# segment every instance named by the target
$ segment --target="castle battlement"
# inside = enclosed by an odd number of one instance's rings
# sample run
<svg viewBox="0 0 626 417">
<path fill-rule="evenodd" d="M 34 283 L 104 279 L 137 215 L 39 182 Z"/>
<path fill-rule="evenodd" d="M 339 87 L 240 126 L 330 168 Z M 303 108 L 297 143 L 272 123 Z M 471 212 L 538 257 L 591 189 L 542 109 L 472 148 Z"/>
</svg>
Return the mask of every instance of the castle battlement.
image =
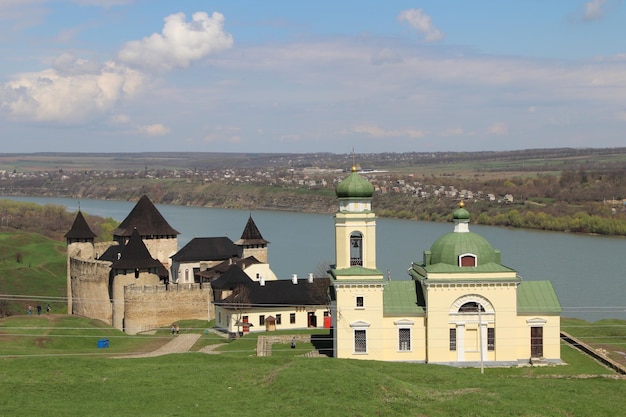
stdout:
<svg viewBox="0 0 626 417">
<path fill-rule="evenodd" d="M 107 261 L 101 261 L 93 259 L 85 259 L 74 257 L 70 257 L 69 262 L 72 280 L 73 279 L 78 276 L 81 280 L 94 281 L 94 282 L 106 280 L 107 282 L 110 269 L 111 262 Z"/>
<path fill-rule="evenodd" d="M 138 293 L 149 293 L 172 292 L 205 291 L 203 292 L 211 291 L 210 285 L 206 285 L 202 286 L 199 284 L 171 284 L 167 285 L 151 285 L 141 286 L 129 285 L 124 287 L 125 294 Z"/>
</svg>

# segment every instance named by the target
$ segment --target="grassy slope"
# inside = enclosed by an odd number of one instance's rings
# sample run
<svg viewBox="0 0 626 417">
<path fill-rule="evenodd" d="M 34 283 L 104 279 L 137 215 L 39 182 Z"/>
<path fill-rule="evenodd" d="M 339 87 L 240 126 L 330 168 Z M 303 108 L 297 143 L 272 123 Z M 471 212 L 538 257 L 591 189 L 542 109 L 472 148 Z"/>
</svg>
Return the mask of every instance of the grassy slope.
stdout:
<svg viewBox="0 0 626 417">
<path fill-rule="evenodd" d="M 23 313 L 29 304 L 35 307 L 39 302 L 44 306 L 49 302 L 55 312 L 67 312 L 67 306 L 65 301 L 59 301 L 57 297 L 66 297 L 66 264 L 65 245 L 61 242 L 50 239 L 34 233 L 0 233 L 0 294 L 40 296 L 45 299 L 27 300 L 12 303 L 11 308 L 14 313 Z M 21 256 L 21 262 L 16 261 Z"/>
<path fill-rule="evenodd" d="M 476 368 L 462 369 L 434 365 L 306 358 L 297 356 L 312 348 L 309 344 L 299 344 L 297 351 L 277 346 L 275 356 L 260 358 L 254 356 L 255 337 L 246 337 L 229 343 L 225 352 L 218 355 L 191 353 L 136 359 L 114 359 L 107 356 L 119 353 L 151 350 L 175 336 L 160 334 L 153 336 L 128 336 L 97 321 L 76 317 L 45 315 L 41 317 L 20 316 L 0 320 L 1 365 L 0 370 L 0 409 L 3 415 L 20 416 L 42 415 L 89 416 L 129 415 L 138 416 L 250 415 L 263 416 L 303 415 L 334 416 L 613 416 L 618 414 L 614 408 L 623 403 L 624 381 L 607 377 L 612 372 L 567 346 L 562 346 L 562 357 L 569 364 L 563 366 L 512 368 L 487 368 L 483 376 Z M 109 349 L 97 349 L 97 339 L 107 337 L 111 343 Z M 215 335 L 202 333 L 202 338 L 215 339 Z"/>
<path fill-rule="evenodd" d="M 578 378 L 570 376 L 566 366 L 537 369 L 489 369 L 482 376 L 478 369 L 455 369 L 441 366 L 293 357 L 248 358 L 190 353 L 144 359 L 110 359 L 98 357 L 39 357 L 24 359 L 4 359 L 0 373 L 0 388 L 4 394 L 0 400 L 0 407 L 6 415 L 19 416 L 41 415 L 90 416 L 130 415 L 139 416 L 239 416 L 243 415 L 270 416 L 595 416 L 616 416 L 615 406 L 623 402 L 624 381 L 597 377 Z M 586 369 L 602 370 L 593 364 L 586 364 Z"/>
</svg>

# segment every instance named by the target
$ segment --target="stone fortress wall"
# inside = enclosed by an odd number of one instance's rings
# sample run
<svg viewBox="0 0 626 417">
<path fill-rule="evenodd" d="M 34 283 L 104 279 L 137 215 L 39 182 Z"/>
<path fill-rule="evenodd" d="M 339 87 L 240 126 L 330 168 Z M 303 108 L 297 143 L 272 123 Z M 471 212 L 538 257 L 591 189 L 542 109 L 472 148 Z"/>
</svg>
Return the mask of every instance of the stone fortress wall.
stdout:
<svg viewBox="0 0 626 417">
<path fill-rule="evenodd" d="M 174 322 L 183 318 L 188 320 L 195 319 L 209 321 L 213 319 L 214 314 L 210 304 L 212 297 L 211 285 L 190 284 L 186 285 L 168 284 L 170 285 L 142 286 L 125 286 L 124 291 L 125 313 L 125 331 L 130 334 L 134 334 L 156 328 L 168 326 Z"/>
</svg>

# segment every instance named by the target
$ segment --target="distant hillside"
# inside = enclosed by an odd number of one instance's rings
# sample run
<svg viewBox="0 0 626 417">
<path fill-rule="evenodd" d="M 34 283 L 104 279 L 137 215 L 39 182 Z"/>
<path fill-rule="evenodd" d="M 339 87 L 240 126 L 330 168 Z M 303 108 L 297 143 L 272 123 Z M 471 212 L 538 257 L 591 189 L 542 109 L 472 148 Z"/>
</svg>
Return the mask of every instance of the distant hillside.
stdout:
<svg viewBox="0 0 626 417">
<path fill-rule="evenodd" d="M 65 207 L 56 205 L 46 205 L 42 206 L 34 203 L 22 202 L 17 202 L 10 200 L 4 200 L 0 199 L 0 212 L 2 216 L 2 221 L 0 227 L 0 232 L 28 232 L 37 233 L 52 239 L 63 242 L 65 233 L 69 230 L 76 216 L 76 213 L 71 213 L 67 211 Z M 107 219 L 97 216 L 90 216 L 84 213 L 89 225 L 98 236 L 98 240 L 103 241 L 112 240 L 111 231 L 119 224 L 114 220 L 109 218 Z"/>
<path fill-rule="evenodd" d="M 541 172 L 556 169 L 591 169 L 623 167 L 626 159 L 626 148 L 547 148 L 504 151 L 442 152 L 421 151 L 417 152 L 355 153 L 264 153 L 177 152 L 99 153 L 58 153 L 48 152 L 40 153 L 0 154 L 0 171 L 84 171 L 103 170 L 114 171 L 152 169 L 157 168 L 171 170 L 181 169 L 204 170 L 227 169 L 289 168 L 315 167 L 335 169 L 339 168 L 348 169 L 355 163 L 365 168 L 386 169 L 395 170 L 423 166 L 432 167 L 438 165 L 445 166 L 480 162 L 483 169 L 504 170 L 513 169 L 521 171 Z"/>
</svg>

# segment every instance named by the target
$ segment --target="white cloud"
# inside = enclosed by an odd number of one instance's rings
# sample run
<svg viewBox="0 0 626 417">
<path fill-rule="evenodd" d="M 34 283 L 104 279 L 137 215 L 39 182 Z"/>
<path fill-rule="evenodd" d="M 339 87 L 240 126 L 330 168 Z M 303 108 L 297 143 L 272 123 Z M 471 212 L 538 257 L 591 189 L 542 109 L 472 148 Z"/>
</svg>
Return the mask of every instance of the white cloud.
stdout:
<svg viewBox="0 0 626 417">
<path fill-rule="evenodd" d="M 131 123 L 131 118 L 129 115 L 123 114 L 115 114 L 110 117 L 110 122 L 114 124 L 122 125 Z"/>
<path fill-rule="evenodd" d="M 504 135 L 508 134 L 509 130 L 507 123 L 501 122 L 497 122 L 493 124 L 488 128 L 488 132 L 495 135 Z"/>
<path fill-rule="evenodd" d="M 158 123 L 159 124 L 154 124 L 142 126 L 138 126 L 138 131 L 143 134 L 150 136 L 160 136 L 168 134 L 171 130 L 162 124 Z"/>
<path fill-rule="evenodd" d="M 460 136 L 465 134 L 463 133 L 465 133 L 463 129 L 459 127 L 455 127 L 457 128 L 451 128 L 447 129 L 440 133 L 440 136 L 446 137 L 455 136 Z"/>
<path fill-rule="evenodd" d="M 18 74 L 12 81 L 5 84 L 0 93 L 2 109 L 8 112 L 13 119 L 41 122 L 58 122 L 72 124 L 84 122 L 104 112 L 110 111 L 117 103 L 126 98 L 133 97 L 144 82 L 144 76 L 138 72 L 110 61 L 99 67 L 88 61 L 72 59 L 68 56 L 63 56 L 54 62 L 53 68 L 38 72 Z"/>
<path fill-rule="evenodd" d="M 352 127 L 351 132 L 359 134 L 364 134 L 376 138 L 400 137 L 419 138 L 424 137 L 425 133 L 421 130 L 409 129 L 402 129 L 386 130 L 376 126 L 368 125 L 357 125 Z"/>
<path fill-rule="evenodd" d="M 67 52 L 54 59 L 51 65 L 52 69 L 62 76 L 66 76 L 90 74 L 98 74 L 101 70 L 101 66 L 98 62 L 77 58 Z"/>
<path fill-rule="evenodd" d="M 192 15 L 192 22 L 186 22 L 184 13 L 171 14 L 164 19 L 165 23 L 161 34 L 155 33 L 140 40 L 127 42 L 119 53 L 118 58 L 126 64 L 150 69 L 162 70 L 168 70 L 178 67 L 187 68 L 192 61 L 201 59 L 215 52 L 230 48 L 233 44 L 233 37 L 223 30 L 224 17 L 221 13 L 215 12 L 210 16 L 204 12 L 197 12 Z"/>
<path fill-rule="evenodd" d="M 66 53 L 53 60 L 49 69 L 37 72 L 18 74 L 0 90 L 0 108 L 5 111 L 15 120 L 72 124 L 83 123 L 110 111 L 125 99 L 133 98 L 148 78 L 146 74 L 132 68 L 128 65 L 165 70 L 177 67 L 186 67 L 194 60 L 201 59 L 209 54 L 232 46 L 232 36 L 223 31 L 224 16 L 216 12 L 211 16 L 203 12 L 193 13 L 192 22 L 185 22 L 185 15 L 181 13 L 166 16 L 162 35 L 155 34 L 140 41 L 127 42 L 119 53 L 120 62 L 109 61 L 103 65 L 96 62 L 78 58 Z M 125 0 L 85 0 L 80 3 L 106 7 L 125 3 Z M 149 125 L 138 129 L 144 133 L 152 135 L 165 133 L 163 125 Z"/>
<path fill-rule="evenodd" d="M 604 16 L 604 12 L 603 7 L 605 6 L 606 0 L 592 0 L 584 3 L 583 20 L 590 21 L 596 20 L 600 20 Z"/>
<path fill-rule="evenodd" d="M 375 52 L 371 59 L 372 64 L 377 65 L 396 63 L 402 62 L 402 60 L 395 51 L 389 48 L 384 48 Z"/>
<path fill-rule="evenodd" d="M 406 21 L 409 25 L 425 36 L 425 40 L 429 42 L 435 42 L 443 39 L 444 35 L 437 27 L 433 25 L 431 17 L 425 13 L 424 13 L 422 9 L 409 9 L 401 12 L 398 17 L 398 21 L 402 23 Z"/>
<path fill-rule="evenodd" d="M 98 6 L 106 8 L 114 6 L 129 4 L 133 2 L 133 0 L 73 0 L 73 2 L 80 5 L 91 6 Z"/>
</svg>

